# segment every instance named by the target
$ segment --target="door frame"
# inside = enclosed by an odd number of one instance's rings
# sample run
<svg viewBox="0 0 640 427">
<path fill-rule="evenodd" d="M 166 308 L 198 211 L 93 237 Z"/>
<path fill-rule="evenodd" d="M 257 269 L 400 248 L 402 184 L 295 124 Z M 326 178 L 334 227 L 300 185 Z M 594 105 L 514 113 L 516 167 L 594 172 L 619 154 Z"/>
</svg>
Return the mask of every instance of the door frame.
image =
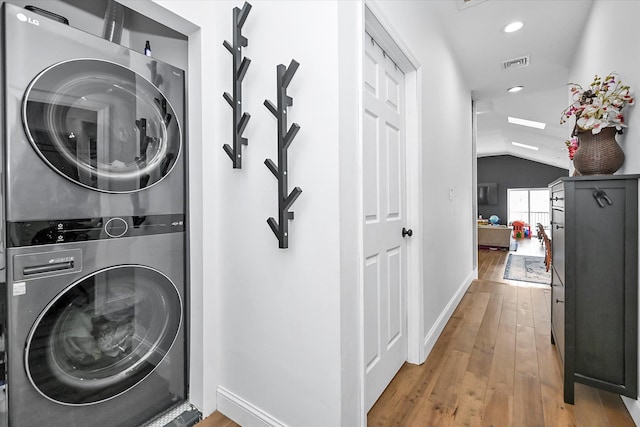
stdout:
<svg viewBox="0 0 640 427">
<path fill-rule="evenodd" d="M 365 0 L 364 5 L 365 26 L 364 31 L 372 35 L 376 41 L 405 74 L 405 118 L 406 198 L 407 226 L 413 229 L 413 236 L 407 241 L 407 296 L 406 300 L 407 326 L 407 361 L 414 364 L 421 364 L 426 358 L 424 342 L 423 260 L 423 244 L 424 234 L 422 210 L 423 201 L 422 192 L 422 135 L 421 116 L 422 70 L 420 64 L 373 0 Z M 359 262 L 359 312 L 360 325 L 359 329 L 360 353 L 359 358 L 360 396 L 363 415 L 361 424 L 366 426 L 366 415 L 364 401 L 365 387 L 364 334 L 364 310 L 363 297 L 364 293 L 363 262 L 363 236 L 361 231 Z M 364 230 L 363 207 L 360 202 L 359 228 Z M 361 131 L 359 155 L 362 156 L 363 134 Z M 362 114 L 364 103 L 363 94 L 361 90 L 361 105 L 360 114 Z M 361 62 L 364 57 L 364 44 L 361 48 Z M 362 184 L 359 192 L 362 197 Z M 362 84 L 363 75 L 359 80 Z"/>
</svg>

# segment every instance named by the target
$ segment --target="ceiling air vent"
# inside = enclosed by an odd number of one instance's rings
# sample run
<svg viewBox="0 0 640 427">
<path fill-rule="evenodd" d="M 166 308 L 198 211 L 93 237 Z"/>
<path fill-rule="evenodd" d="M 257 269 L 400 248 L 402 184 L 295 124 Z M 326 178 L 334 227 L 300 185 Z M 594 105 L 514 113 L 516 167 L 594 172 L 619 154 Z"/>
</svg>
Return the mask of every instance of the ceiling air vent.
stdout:
<svg viewBox="0 0 640 427">
<path fill-rule="evenodd" d="M 457 0 L 457 6 L 458 10 L 461 10 L 475 5 L 483 2 L 486 0 Z"/>
<path fill-rule="evenodd" d="M 530 60 L 529 55 L 528 55 L 526 56 L 525 56 L 508 60 L 502 62 L 502 66 L 504 70 L 506 70 L 525 67 L 529 66 Z"/>
</svg>

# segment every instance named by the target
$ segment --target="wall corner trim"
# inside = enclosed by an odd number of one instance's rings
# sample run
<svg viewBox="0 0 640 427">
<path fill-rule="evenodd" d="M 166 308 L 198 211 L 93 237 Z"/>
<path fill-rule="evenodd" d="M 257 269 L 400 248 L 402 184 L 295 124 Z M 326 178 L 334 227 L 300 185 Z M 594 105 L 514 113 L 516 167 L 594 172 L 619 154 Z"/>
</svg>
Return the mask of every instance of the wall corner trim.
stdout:
<svg viewBox="0 0 640 427">
<path fill-rule="evenodd" d="M 636 425 L 640 425 L 640 401 L 625 396 L 621 396 L 622 400 L 630 414 L 633 420 Z"/>
<path fill-rule="evenodd" d="M 287 427 L 287 425 L 279 421 L 257 407 L 221 386 L 217 387 L 217 410 L 238 424 L 243 426 L 258 427 Z"/>
<path fill-rule="evenodd" d="M 426 335 L 423 342 L 423 349 L 424 361 L 428 357 L 436 342 L 453 313 L 467 290 L 473 281 L 477 276 L 477 269 L 473 269 L 464 280 L 459 287 L 436 321 Z"/>
</svg>

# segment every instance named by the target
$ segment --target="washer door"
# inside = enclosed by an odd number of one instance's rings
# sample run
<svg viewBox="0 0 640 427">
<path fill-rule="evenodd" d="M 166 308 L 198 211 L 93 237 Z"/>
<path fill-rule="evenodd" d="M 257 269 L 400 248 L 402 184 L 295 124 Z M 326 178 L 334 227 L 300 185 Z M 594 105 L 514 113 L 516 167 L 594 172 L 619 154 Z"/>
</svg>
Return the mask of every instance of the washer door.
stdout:
<svg viewBox="0 0 640 427">
<path fill-rule="evenodd" d="M 22 114 L 26 134 L 39 156 L 54 170 L 77 184 L 100 191 L 114 193 L 134 192 L 152 186 L 170 173 L 181 151 L 181 132 L 172 107 L 156 86 L 130 69 L 111 62 L 93 59 L 77 59 L 56 64 L 41 72 L 30 84 L 24 96 Z"/>
<path fill-rule="evenodd" d="M 38 318 L 28 337 L 25 352 L 25 364 L 28 378 L 40 393 L 52 401 L 70 405 L 85 405 L 99 402 L 115 397 L 139 383 L 155 369 L 171 348 L 179 332 L 182 315 L 182 305 L 177 289 L 167 277 L 155 270 L 140 266 L 119 266 L 99 271 L 70 286 L 48 305 Z"/>
</svg>

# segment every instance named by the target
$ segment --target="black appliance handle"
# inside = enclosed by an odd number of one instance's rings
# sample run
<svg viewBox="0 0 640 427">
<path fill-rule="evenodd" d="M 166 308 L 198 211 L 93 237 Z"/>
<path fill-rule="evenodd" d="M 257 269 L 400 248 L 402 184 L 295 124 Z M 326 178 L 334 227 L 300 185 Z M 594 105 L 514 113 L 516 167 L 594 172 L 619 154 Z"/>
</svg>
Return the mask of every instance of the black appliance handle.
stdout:
<svg viewBox="0 0 640 427">
<path fill-rule="evenodd" d="M 45 273 L 64 270 L 73 269 L 74 267 L 74 261 L 66 261 L 64 262 L 53 263 L 33 266 L 28 266 L 23 268 L 23 275 L 26 276 L 36 274 Z"/>
</svg>

